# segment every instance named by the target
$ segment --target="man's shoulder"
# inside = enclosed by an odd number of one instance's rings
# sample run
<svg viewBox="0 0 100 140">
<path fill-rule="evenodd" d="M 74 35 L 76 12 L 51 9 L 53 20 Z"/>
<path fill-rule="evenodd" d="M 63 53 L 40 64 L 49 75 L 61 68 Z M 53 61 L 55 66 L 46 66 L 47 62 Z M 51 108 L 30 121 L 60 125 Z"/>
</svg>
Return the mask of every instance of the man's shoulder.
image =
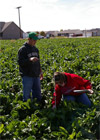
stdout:
<svg viewBox="0 0 100 140">
<path fill-rule="evenodd" d="M 19 49 L 19 51 L 24 50 L 26 50 L 26 43 L 22 45 Z"/>
</svg>

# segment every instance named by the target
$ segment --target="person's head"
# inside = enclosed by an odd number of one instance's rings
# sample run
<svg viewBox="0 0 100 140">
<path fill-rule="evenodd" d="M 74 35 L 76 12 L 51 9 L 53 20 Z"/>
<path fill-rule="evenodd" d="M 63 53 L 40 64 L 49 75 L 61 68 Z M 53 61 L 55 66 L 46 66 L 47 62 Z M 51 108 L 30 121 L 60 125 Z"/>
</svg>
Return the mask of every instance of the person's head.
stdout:
<svg viewBox="0 0 100 140">
<path fill-rule="evenodd" d="M 33 46 L 37 43 L 36 42 L 39 38 L 38 39 L 38 34 L 34 32 L 30 32 L 28 36 L 28 43 L 32 46 Z"/>
<path fill-rule="evenodd" d="M 54 75 L 54 80 L 55 84 L 57 84 L 61 86 L 64 86 L 66 84 L 67 80 L 67 78 L 63 72 L 55 72 Z"/>
</svg>

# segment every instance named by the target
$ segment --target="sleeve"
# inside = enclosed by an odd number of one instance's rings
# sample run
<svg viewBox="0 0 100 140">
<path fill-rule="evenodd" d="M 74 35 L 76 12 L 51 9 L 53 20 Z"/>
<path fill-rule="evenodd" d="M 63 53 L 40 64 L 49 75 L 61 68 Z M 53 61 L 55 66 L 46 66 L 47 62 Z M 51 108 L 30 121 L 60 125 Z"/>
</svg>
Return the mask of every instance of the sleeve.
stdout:
<svg viewBox="0 0 100 140">
<path fill-rule="evenodd" d="M 21 48 L 18 52 L 18 64 L 21 66 L 26 66 L 30 63 L 32 63 L 28 60 L 30 59 L 27 57 L 27 52 L 25 48 Z"/>
<path fill-rule="evenodd" d="M 59 105 L 59 104 L 61 100 L 62 95 L 59 87 L 58 88 L 58 84 L 57 86 L 56 84 L 55 91 L 53 94 L 52 105 L 56 105 L 54 104 L 58 105 Z"/>
<path fill-rule="evenodd" d="M 74 77 L 74 81 L 76 81 L 79 86 L 79 89 L 91 89 L 92 87 L 92 85 L 90 81 L 83 78 L 77 75 Z"/>
</svg>

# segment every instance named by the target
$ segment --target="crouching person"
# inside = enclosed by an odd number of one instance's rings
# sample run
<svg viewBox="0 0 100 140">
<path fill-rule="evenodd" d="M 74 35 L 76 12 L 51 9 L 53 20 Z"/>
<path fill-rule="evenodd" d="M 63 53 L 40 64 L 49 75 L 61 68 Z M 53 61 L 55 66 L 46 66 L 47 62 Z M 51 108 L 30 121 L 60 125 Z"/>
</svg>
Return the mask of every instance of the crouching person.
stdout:
<svg viewBox="0 0 100 140">
<path fill-rule="evenodd" d="M 88 106 L 89 107 L 91 107 L 91 102 L 88 97 L 86 93 L 90 93 L 91 94 L 93 93 L 92 86 L 89 80 L 87 80 L 75 74 L 68 73 L 64 72 L 55 72 L 54 75 L 55 88 L 55 92 L 53 94 L 52 104 L 53 108 L 55 108 L 57 104 L 58 106 L 62 97 L 63 94 L 63 99 L 67 99 L 69 101 L 74 101 L 78 103 L 81 103 Z"/>
</svg>

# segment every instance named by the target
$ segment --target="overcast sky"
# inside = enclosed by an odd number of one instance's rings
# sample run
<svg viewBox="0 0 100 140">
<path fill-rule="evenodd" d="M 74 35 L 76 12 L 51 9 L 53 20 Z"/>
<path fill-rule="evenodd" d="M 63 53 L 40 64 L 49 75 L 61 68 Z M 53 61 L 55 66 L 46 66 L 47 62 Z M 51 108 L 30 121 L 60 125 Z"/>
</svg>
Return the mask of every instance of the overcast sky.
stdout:
<svg viewBox="0 0 100 140">
<path fill-rule="evenodd" d="M 21 6 L 23 7 L 21 9 L 20 7 L 21 26 L 22 30 L 26 32 L 29 31 L 39 31 L 58 30 L 58 31 L 62 29 L 64 30 L 71 29 L 83 29 L 100 28 L 100 0 L 0 0 L 0 21 L 8 22 L 11 21 L 15 22 L 19 27 L 18 10 L 16 7 Z"/>
</svg>

